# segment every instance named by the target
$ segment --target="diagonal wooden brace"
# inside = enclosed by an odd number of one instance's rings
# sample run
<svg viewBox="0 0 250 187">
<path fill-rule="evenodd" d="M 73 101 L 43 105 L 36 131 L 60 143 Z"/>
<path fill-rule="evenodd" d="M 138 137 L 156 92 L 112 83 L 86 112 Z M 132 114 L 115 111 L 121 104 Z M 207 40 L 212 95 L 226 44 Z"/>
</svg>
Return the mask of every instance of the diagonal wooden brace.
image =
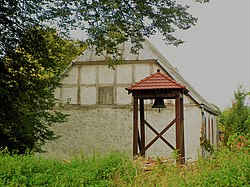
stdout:
<svg viewBox="0 0 250 187">
<path fill-rule="evenodd" d="M 146 149 L 141 151 L 145 151 L 154 143 L 160 138 L 172 149 L 176 149 L 163 137 L 162 136 L 175 122 L 176 124 L 176 119 L 177 121 L 176 117 L 172 122 L 159 133 L 148 123 L 145 121 L 145 123 L 153 132 L 157 134 L 157 136 L 144 148 Z"/>
<path fill-rule="evenodd" d="M 160 137 L 164 143 L 166 143 L 173 151 L 175 149 L 174 146 L 173 146 L 162 136 L 160 136 Z M 146 121 L 143 122 L 157 135 L 161 134 L 159 133 Z"/>
</svg>

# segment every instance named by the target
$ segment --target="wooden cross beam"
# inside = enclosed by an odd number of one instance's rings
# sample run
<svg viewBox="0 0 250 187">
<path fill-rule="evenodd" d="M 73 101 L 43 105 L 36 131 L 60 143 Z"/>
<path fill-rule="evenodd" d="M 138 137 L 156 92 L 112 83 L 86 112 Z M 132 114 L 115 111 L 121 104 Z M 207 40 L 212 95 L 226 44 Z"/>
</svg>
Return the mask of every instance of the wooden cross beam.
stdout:
<svg viewBox="0 0 250 187">
<path fill-rule="evenodd" d="M 157 136 L 146 146 L 144 151 L 145 151 L 155 142 L 160 138 L 172 149 L 174 150 L 175 148 L 162 136 L 176 121 L 176 119 L 175 119 L 167 126 L 159 133 L 146 121 L 144 121 L 145 123 Z"/>
</svg>

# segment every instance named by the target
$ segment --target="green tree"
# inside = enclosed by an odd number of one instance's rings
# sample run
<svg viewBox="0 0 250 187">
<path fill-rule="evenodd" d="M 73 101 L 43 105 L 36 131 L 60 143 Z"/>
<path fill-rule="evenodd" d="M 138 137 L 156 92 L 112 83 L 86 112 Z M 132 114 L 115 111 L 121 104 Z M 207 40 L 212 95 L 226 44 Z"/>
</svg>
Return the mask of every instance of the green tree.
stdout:
<svg viewBox="0 0 250 187">
<path fill-rule="evenodd" d="M 27 149 L 37 151 L 41 151 L 41 146 L 48 140 L 56 139 L 57 137 L 50 128 L 51 124 L 56 123 L 61 123 L 66 120 L 65 115 L 52 109 L 57 101 L 54 97 L 54 89 L 59 86 L 60 76 L 66 65 L 72 61 L 83 49 L 71 41 L 68 41 L 60 38 L 55 30 L 50 28 L 42 29 L 39 27 L 33 27 L 23 34 L 24 37 L 20 39 L 20 43 L 15 52 L 8 53 L 2 61 L 4 65 L 1 67 L 0 82 L 0 101 L 1 105 L 0 110 L 0 147 L 3 148 L 7 147 L 10 152 L 16 151 L 19 153 L 24 153 Z"/>
<path fill-rule="evenodd" d="M 250 132 L 250 107 L 246 102 L 247 97 L 249 97 L 249 93 L 247 94 L 245 90 L 240 85 L 234 93 L 234 100 L 232 101 L 232 105 L 231 107 L 226 109 L 221 113 L 219 122 L 224 132 L 224 143 L 226 143 L 227 142 L 229 137 L 237 133 L 243 134 L 247 135 L 246 134 Z"/>
</svg>

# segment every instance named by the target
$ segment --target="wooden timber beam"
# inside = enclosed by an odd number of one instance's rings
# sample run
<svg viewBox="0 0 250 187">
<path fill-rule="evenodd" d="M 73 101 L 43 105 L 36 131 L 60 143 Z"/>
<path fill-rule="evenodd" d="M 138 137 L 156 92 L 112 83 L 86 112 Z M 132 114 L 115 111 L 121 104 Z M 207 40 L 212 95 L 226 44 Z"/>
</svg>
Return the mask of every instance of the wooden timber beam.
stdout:
<svg viewBox="0 0 250 187">
<path fill-rule="evenodd" d="M 140 99 L 154 99 L 158 97 L 160 97 L 166 99 L 175 99 L 176 96 L 178 96 L 178 93 L 173 92 L 169 93 L 145 93 L 135 92 L 131 95 Z"/>
<path fill-rule="evenodd" d="M 164 143 L 166 143 L 173 151 L 175 149 L 174 146 L 173 146 L 162 136 L 160 136 L 160 137 Z M 147 121 L 143 122 L 154 132 L 157 136 L 161 134 L 159 133 L 147 122 Z"/>
<path fill-rule="evenodd" d="M 144 99 L 140 99 L 140 132 L 141 134 L 140 138 L 141 138 L 140 146 L 141 148 L 140 153 L 143 157 L 145 154 L 145 125 L 144 120 L 145 122 L 144 109 Z"/>
<path fill-rule="evenodd" d="M 133 156 L 136 156 L 138 153 L 138 145 L 137 147 L 139 138 L 138 136 L 139 132 L 138 134 L 138 98 L 134 97 L 133 104 Z"/>
<path fill-rule="evenodd" d="M 178 96 L 175 99 L 175 104 L 176 122 L 176 147 L 179 156 L 178 161 L 180 164 L 184 164 L 185 162 L 185 158 L 184 141 L 184 125 L 183 108 L 183 98 Z"/>
<path fill-rule="evenodd" d="M 146 146 L 144 151 L 145 151 L 154 143 L 161 137 L 162 137 L 163 134 L 175 123 L 176 123 L 176 118 L 167 126 L 159 133 L 157 131 L 157 136 Z"/>
</svg>

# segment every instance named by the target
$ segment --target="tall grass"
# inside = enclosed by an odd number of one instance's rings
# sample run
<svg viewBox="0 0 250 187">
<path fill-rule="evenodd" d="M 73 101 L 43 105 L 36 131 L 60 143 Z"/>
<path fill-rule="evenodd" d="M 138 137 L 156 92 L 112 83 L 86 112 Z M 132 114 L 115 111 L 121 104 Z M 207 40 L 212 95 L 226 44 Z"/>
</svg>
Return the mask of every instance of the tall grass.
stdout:
<svg viewBox="0 0 250 187">
<path fill-rule="evenodd" d="M 103 157 L 97 156 L 90 158 L 80 159 L 82 158 L 74 158 L 72 161 L 47 159 L 30 155 L 23 156 L 13 155 L 15 156 L 1 155 L 0 160 L 0 186 L 68 186 L 114 186 L 119 183 L 128 183 L 133 180 L 136 171 L 134 165 L 127 157 L 120 153 L 112 153 Z"/>
<path fill-rule="evenodd" d="M 250 186 L 250 158 L 248 149 L 233 150 L 223 149 L 214 154 L 210 159 L 200 159 L 196 162 L 187 164 L 183 166 L 178 166 L 172 162 L 162 163 L 160 161 L 154 169 L 146 172 L 143 168 L 143 160 L 134 161 L 128 156 L 121 153 L 111 153 L 103 157 L 99 156 L 95 156 L 90 158 L 84 158 L 78 157 L 71 160 L 46 159 L 32 155 L 18 156 L 19 155 L 0 154 L 0 186 L 76 186 L 139 186 L 144 187 L 161 186 L 165 187 L 170 186 L 218 186 Z"/>
<path fill-rule="evenodd" d="M 151 172 L 142 173 L 135 177 L 139 178 L 130 186 L 143 186 L 147 187 L 154 186 L 183 186 L 188 187 L 199 186 L 210 187 L 219 186 L 223 187 L 228 186 L 235 186 L 239 187 L 244 186 L 250 186 L 250 156 L 248 150 L 237 150 L 231 151 L 227 149 L 223 149 L 215 153 L 211 158 L 207 159 L 202 158 L 195 162 L 187 164 L 183 166 L 178 166 L 171 164 L 160 164 L 156 169 Z"/>
</svg>

